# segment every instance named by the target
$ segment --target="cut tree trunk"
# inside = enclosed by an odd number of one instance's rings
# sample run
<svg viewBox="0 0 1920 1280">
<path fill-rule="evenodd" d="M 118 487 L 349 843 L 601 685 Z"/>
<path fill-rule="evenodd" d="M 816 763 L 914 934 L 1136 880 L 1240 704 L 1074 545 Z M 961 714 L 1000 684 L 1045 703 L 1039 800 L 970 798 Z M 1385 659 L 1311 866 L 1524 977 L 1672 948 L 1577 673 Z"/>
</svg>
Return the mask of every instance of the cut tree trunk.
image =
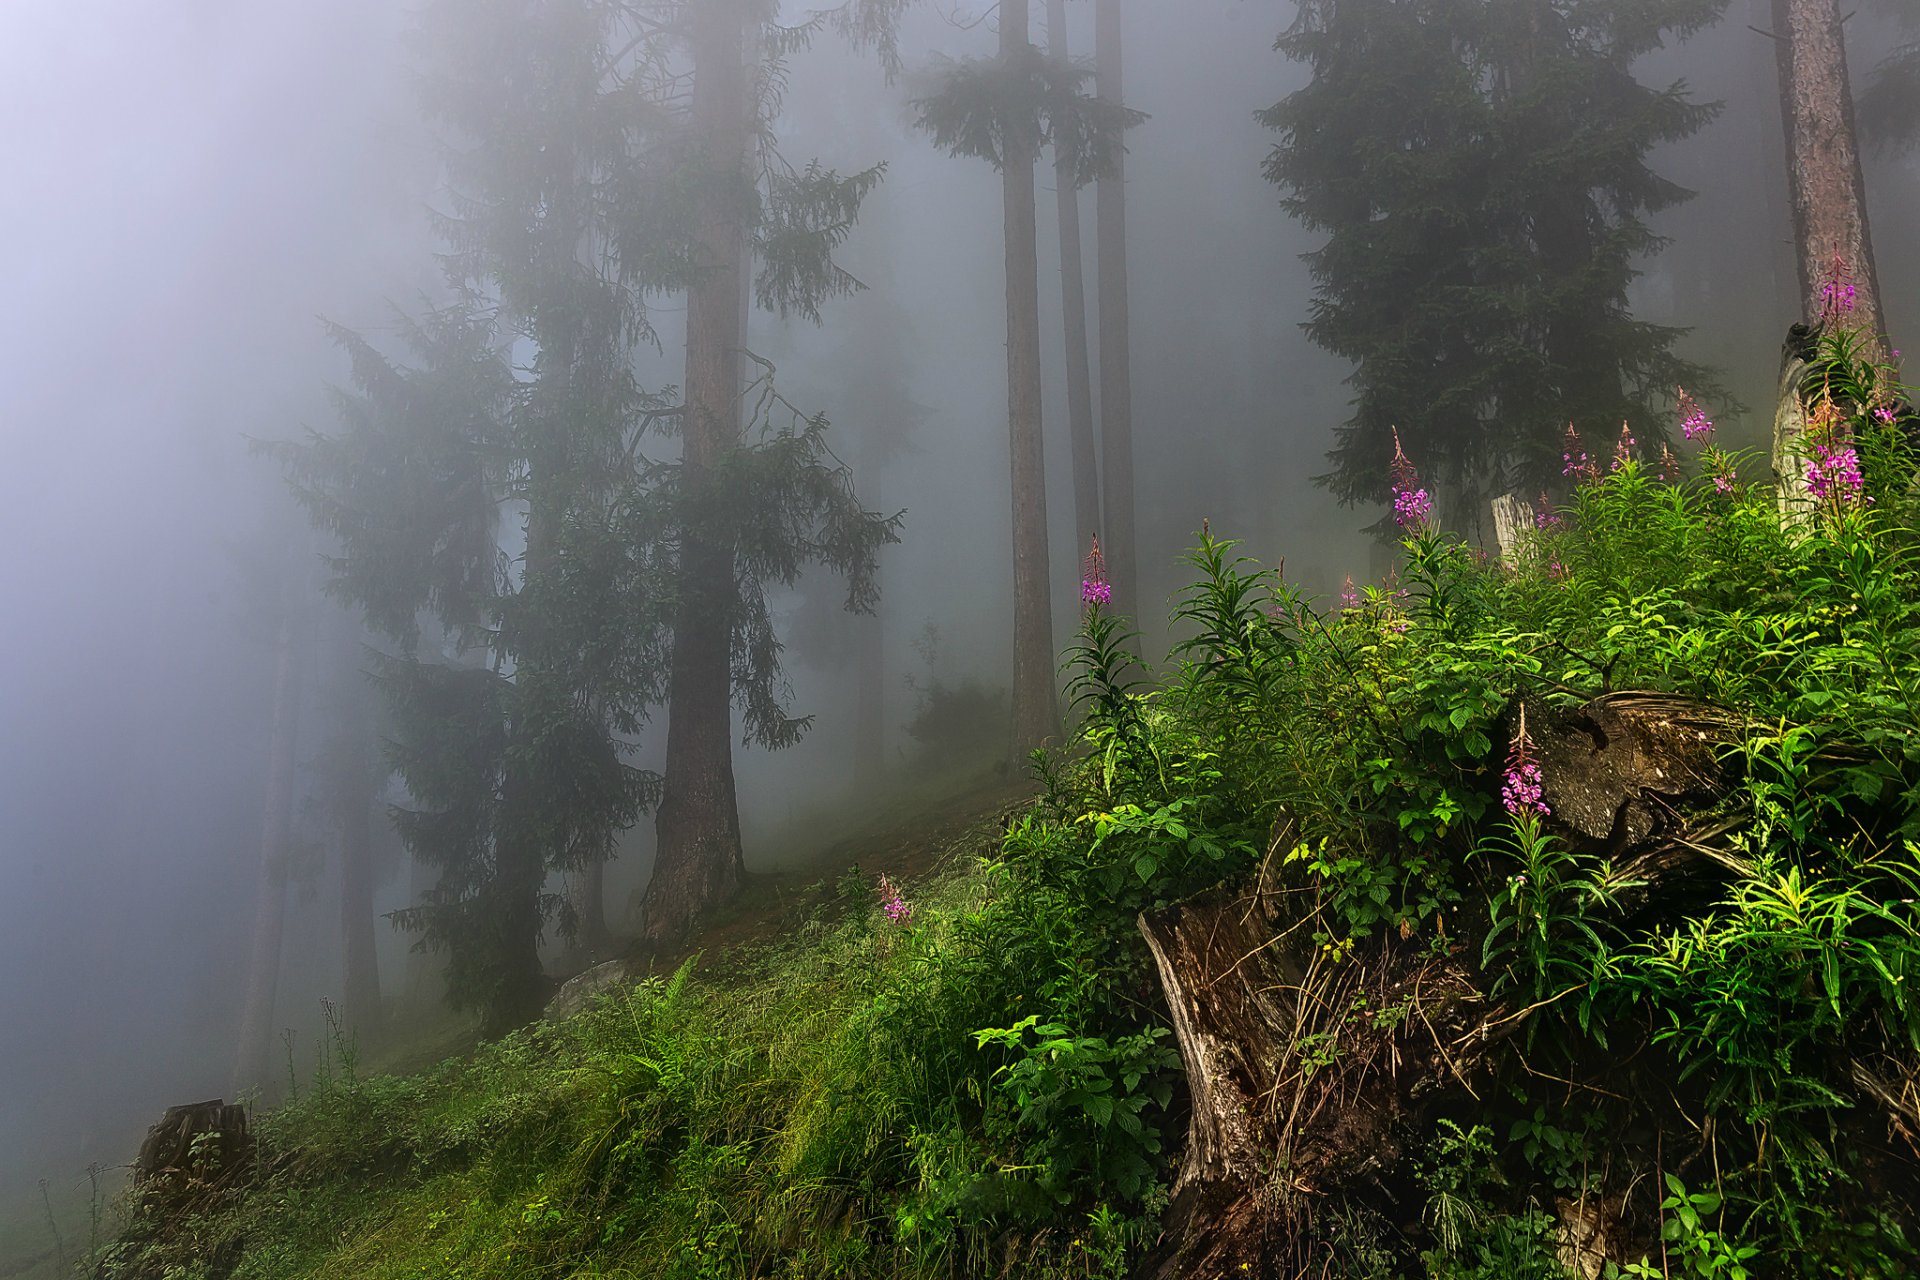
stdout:
<svg viewBox="0 0 1920 1280">
<path fill-rule="evenodd" d="M 1133 404 L 1130 363 L 1130 326 L 1124 146 L 1118 146 L 1111 172 L 1099 179 L 1096 189 L 1096 247 L 1098 291 L 1100 390 L 1100 445 L 1102 465 L 1103 544 L 1114 609 L 1140 616 L 1134 467 Z M 1123 75 L 1122 0 L 1095 0 L 1097 97 L 1117 108 L 1125 105 Z"/>
<path fill-rule="evenodd" d="M 1069 434 L 1071 449 L 1076 547 L 1087 547 L 1101 529 L 1099 475 L 1093 411 L 1080 208 L 1074 172 L 1068 156 L 1056 145 L 1055 174 L 1068 386 Z M 1047 0 L 1048 56 L 1064 70 L 1071 67 L 1065 0 Z"/>
<path fill-rule="evenodd" d="M 1160 1242 L 1136 1274 L 1154 1280 L 1207 1276 L 1296 1276 L 1322 1246 L 1315 1210 L 1333 1195 L 1354 1196 L 1386 1207 L 1391 1197 L 1380 1181 L 1402 1160 L 1402 1138 L 1459 1095 L 1472 1096 L 1479 1062 L 1454 1046 L 1467 1036 L 1480 996 L 1457 961 L 1434 956 L 1427 941 L 1391 942 L 1343 960 L 1329 960 L 1297 929 L 1281 935 L 1261 893 L 1225 887 L 1138 919 L 1165 992 L 1191 1092 L 1192 1116 Z M 1352 1015 L 1357 1009 L 1406 1011 L 1399 1019 Z"/>
<path fill-rule="evenodd" d="M 1037 157 L 1021 135 L 1008 137 L 1003 176 L 1013 568 L 1013 756 L 1016 761 L 1057 734 L 1059 723 L 1052 628 L 1052 607 L 1042 429 L 1035 170 Z M 1000 53 L 1006 66 L 1022 66 L 1029 52 L 1029 0 L 1002 0 L 1000 8 Z"/>
<path fill-rule="evenodd" d="M 733 896 L 744 875 L 732 756 L 731 659 L 736 586 L 734 548 L 716 529 L 721 522 L 705 492 L 719 463 L 739 444 L 743 324 L 741 297 L 748 247 L 741 194 L 753 110 L 745 64 L 745 20 L 739 0 L 709 0 L 694 13 L 693 126 L 705 159 L 695 253 L 703 274 L 688 293 L 683 461 L 687 490 L 698 506 L 684 521 L 678 574 L 680 585 L 669 685 L 669 724 L 663 793 L 656 817 L 657 849 L 654 871 L 642 902 L 640 932 L 645 940 L 664 945 L 680 939 L 698 915 Z"/>
<path fill-rule="evenodd" d="M 1830 263 L 1837 254 L 1851 273 L 1856 290 L 1852 311 L 1843 322 L 1881 339 L 1885 332 L 1866 206 L 1839 0 L 1773 0 L 1774 33 L 1787 152 L 1790 199 L 1798 261 L 1803 320 L 1815 323 L 1827 309 L 1823 289 Z"/>
<path fill-rule="evenodd" d="M 1805 440 L 1808 408 L 1803 393 L 1810 358 L 1814 353 L 1814 331 L 1805 325 L 1794 325 L 1783 347 L 1772 444 L 1772 461 L 1778 506 L 1784 521 L 1792 526 L 1809 521 L 1814 504 L 1807 483 L 1808 476 Z"/>
</svg>

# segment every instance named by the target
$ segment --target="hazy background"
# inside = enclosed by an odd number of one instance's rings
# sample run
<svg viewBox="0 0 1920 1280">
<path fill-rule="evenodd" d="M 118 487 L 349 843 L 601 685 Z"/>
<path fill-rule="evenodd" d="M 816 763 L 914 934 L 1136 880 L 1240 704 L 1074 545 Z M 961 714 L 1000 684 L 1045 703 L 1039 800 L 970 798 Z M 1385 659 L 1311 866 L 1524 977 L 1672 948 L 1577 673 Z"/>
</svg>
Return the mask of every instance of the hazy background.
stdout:
<svg viewBox="0 0 1920 1280">
<path fill-rule="evenodd" d="M 0 57 L 0 301 L 0 454 L 10 479 L 0 518 L 0 1220 L 31 1209 L 37 1177 L 71 1189 L 89 1160 L 120 1165 L 165 1105 L 222 1094 L 230 1066 L 258 849 L 272 670 L 254 599 L 265 581 L 313 554 L 272 472 L 245 443 L 329 423 L 325 387 L 344 376 L 318 317 L 382 334 L 391 312 L 437 285 L 425 212 L 436 190 L 434 150 L 415 109 L 404 6 L 391 0 L 10 1 Z M 1284 216 L 1258 168 L 1273 139 L 1252 116 L 1301 84 L 1304 72 L 1270 50 L 1293 6 L 1261 0 L 1137 0 L 1129 7 L 1128 98 L 1153 118 L 1133 135 L 1129 184 L 1142 589 L 1159 599 L 1183 580 L 1176 559 L 1203 517 L 1321 593 L 1371 565 L 1358 529 L 1380 513 L 1341 510 L 1309 483 L 1345 410 L 1344 367 L 1304 341 L 1309 237 Z M 787 394 L 834 417 L 874 504 L 908 515 L 883 573 L 891 751 L 903 753 L 914 678 L 999 680 L 1009 655 L 1003 314 L 998 180 L 985 164 L 947 160 L 908 128 L 910 88 L 826 43 L 795 62 L 785 150 L 850 170 L 884 159 L 891 168 L 845 258 L 872 290 L 833 305 L 821 330 L 756 315 L 751 343 L 778 364 Z M 1675 240 L 1635 293 L 1644 318 L 1700 327 L 1687 352 L 1719 363 L 1756 414 L 1729 434 L 1757 444 L 1794 298 L 1774 75 L 1763 0 L 1735 0 L 1726 23 L 1644 67 L 1728 102 L 1722 119 L 1658 162 L 1702 195 L 1658 224 Z M 816 734 L 785 755 L 742 754 L 739 781 L 752 866 L 798 851 L 818 814 L 872 802 L 845 789 L 847 670 L 825 586 L 782 599 L 798 709 L 818 714 Z M 1913 168 L 1877 159 L 1868 171 L 1888 320 L 1896 339 L 1916 325 Z M 338 975 L 333 908 L 321 888 L 291 899 L 280 1009 L 306 1029 Z M 1077 570 L 1058 381 L 1048 391 L 1058 641 L 1070 634 Z M 961 30 L 927 8 L 909 23 L 908 59 L 992 52 L 990 27 Z M 1050 167 L 1041 168 L 1042 306 L 1049 378 L 1061 367 Z M 609 881 L 612 924 L 645 876 L 652 831 L 644 823 Z M 1852 22 L 1857 75 L 1892 29 L 1890 4 Z M 383 927 L 383 980 L 398 987 L 405 943 Z M 680 380 L 669 312 L 667 351 L 646 381 Z M 1091 52 L 1089 5 L 1073 4 L 1077 49 Z M 930 624 L 939 642 L 932 671 L 913 645 Z M 404 899 L 404 873 L 381 891 L 388 907 Z"/>
</svg>

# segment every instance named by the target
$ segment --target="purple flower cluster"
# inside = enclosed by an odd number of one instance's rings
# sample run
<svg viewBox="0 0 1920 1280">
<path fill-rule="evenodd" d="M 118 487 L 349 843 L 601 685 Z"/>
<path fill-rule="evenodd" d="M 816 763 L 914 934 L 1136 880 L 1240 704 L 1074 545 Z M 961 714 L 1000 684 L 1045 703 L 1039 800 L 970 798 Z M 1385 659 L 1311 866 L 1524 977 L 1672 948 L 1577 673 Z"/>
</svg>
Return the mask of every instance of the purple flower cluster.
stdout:
<svg viewBox="0 0 1920 1280">
<path fill-rule="evenodd" d="M 1585 451 L 1580 437 L 1573 424 L 1569 422 L 1563 437 L 1563 468 L 1562 475 L 1574 477 L 1577 483 L 1597 478 L 1597 469 Z"/>
<path fill-rule="evenodd" d="M 1619 437 L 1616 443 L 1609 471 L 1617 471 L 1632 460 L 1632 452 L 1638 443 L 1631 434 L 1628 423 L 1623 420 Z"/>
<path fill-rule="evenodd" d="M 886 874 L 881 873 L 877 889 L 881 902 L 881 909 L 891 923 L 903 927 L 910 922 L 913 912 L 912 904 L 908 902 Z"/>
<path fill-rule="evenodd" d="M 1684 438 L 1690 441 L 1708 436 L 1713 432 L 1715 425 L 1695 398 L 1682 387 L 1677 387 L 1677 402 Z"/>
<path fill-rule="evenodd" d="M 1089 608 L 1111 604 L 1112 588 L 1107 576 L 1104 558 L 1095 535 L 1092 540 L 1091 549 L 1083 563 L 1082 603 L 1084 607 Z"/>
<path fill-rule="evenodd" d="M 1832 323 L 1841 316 L 1853 312 L 1857 303 L 1857 289 L 1850 266 L 1844 257 L 1836 249 L 1822 277 L 1822 322 Z"/>
<path fill-rule="evenodd" d="M 1393 431 L 1394 453 L 1390 466 L 1390 475 L 1395 519 L 1400 526 L 1417 528 L 1425 525 L 1431 517 L 1433 502 L 1431 495 L 1420 483 L 1417 472 L 1405 454 L 1395 427 Z"/>
<path fill-rule="evenodd" d="M 1539 765 L 1532 759 L 1531 744 L 1527 731 L 1523 704 L 1516 732 L 1511 744 L 1502 789 L 1502 802 L 1508 812 L 1517 817 L 1524 813 L 1535 813 L 1546 817 L 1551 811 L 1543 799 L 1543 778 Z"/>
<path fill-rule="evenodd" d="M 1807 485 L 1812 496 L 1819 501 L 1831 500 L 1844 505 L 1859 497 L 1863 484 L 1857 453 L 1851 445 L 1816 443 L 1807 464 Z"/>
</svg>

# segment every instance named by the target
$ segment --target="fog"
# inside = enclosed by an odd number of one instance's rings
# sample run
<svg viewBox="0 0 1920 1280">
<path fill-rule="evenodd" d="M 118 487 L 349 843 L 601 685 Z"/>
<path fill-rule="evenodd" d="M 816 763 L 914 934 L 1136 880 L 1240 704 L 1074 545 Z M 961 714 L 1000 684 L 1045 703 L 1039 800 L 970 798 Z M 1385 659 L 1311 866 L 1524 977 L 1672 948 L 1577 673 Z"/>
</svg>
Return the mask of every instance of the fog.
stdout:
<svg viewBox="0 0 1920 1280">
<path fill-rule="evenodd" d="M 440 198 L 437 152 L 418 103 L 407 12 L 392 0 L 168 1 L 13 0 L 0 65 L 8 176 L 0 188 L 1 424 L 11 481 L 0 528 L 0 1220 L 31 1211 L 36 1178 L 71 1187 L 90 1160 L 119 1166 L 167 1104 L 225 1094 L 234 1056 L 262 828 L 274 662 L 258 596 L 280 575 L 317 574 L 321 544 L 249 442 L 331 424 L 327 390 L 347 377 L 321 318 L 390 337 L 394 304 L 413 308 L 442 287 L 428 211 Z M 1204 518 L 1319 594 L 1376 574 L 1382 560 L 1361 530 L 1381 513 L 1342 508 L 1312 483 L 1348 403 L 1347 366 L 1306 341 L 1309 234 L 1289 219 L 1259 168 L 1274 139 L 1253 116 L 1306 81 L 1271 45 L 1294 9 L 1258 0 L 1131 0 L 1127 97 L 1152 118 L 1131 135 L 1128 176 L 1142 595 L 1158 602 L 1183 582 L 1179 557 Z M 882 558 L 886 755 L 910 768 L 908 724 L 929 681 L 1008 684 L 1010 633 L 1005 347 L 999 184 L 988 165 L 941 156 L 911 125 L 911 72 L 934 56 L 990 55 L 991 25 L 950 22 L 946 0 L 909 15 L 901 81 L 828 39 L 795 57 L 780 130 L 784 151 L 840 167 L 890 166 L 842 257 L 868 291 L 829 304 L 822 327 L 755 314 L 749 346 L 778 366 L 785 395 L 827 415 L 873 506 L 904 513 L 901 542 Z M 1643 80 L 1686 79 L 1725 113 L 1654 163 L 1701 194 L 1657 223 L 1673 242 L 1634 287 L 1641 318 L 1696 328 L 1684 351 L 1717 366 L 1753 412 L 1728 427 L 1749 444 L 1761 440 L 1781 337 L 1795 310 L 1777 95 L 1761 0 L 1735 0 L 1724 23 L 1645 61 Z M 835 585 L 824 577 L 776 597 L 796 711 L 816 716 L 814 732 L 790 751 L 737 753 L 749 869 L 780 866 L 811 851 L 834 822 L 883 800 L 849 781 L 851 672 Z M 1039 221 L 1055 640 L 1065 643 L 1078 612 L 1050 167 L 1042 164 Z M 321 996 L 338 995 L 338 930 L 325 871 L 291 893 L 276 1020 L 311 1037 Z M 1896 336 L 1917 324 L 1913 167 L 1882 156 L 1868 170 L 1889 325 Z M 610 874 L 609 919 L 618 930 L 651 865 L 652 822 L 642 819 Z M 648 386 L 679 383 L 678 300 L 661 304 L 662 354 L 639 370 Z M 1898 26 L 1890 5 L 1855 21 L 1856 73 Z M 382 976 L 400 991 L 408 939 L 380 924 Z M 411 880 L 390 855 L 379 907 L 405 906 Z M 1091 53 L 1090 5 L 1072 5 L 1077 50 Z M 1147 617 L 1150 651 L 1165 624 Z M 651 733 L 640 762 L 660 763 Z"/>
</svg>

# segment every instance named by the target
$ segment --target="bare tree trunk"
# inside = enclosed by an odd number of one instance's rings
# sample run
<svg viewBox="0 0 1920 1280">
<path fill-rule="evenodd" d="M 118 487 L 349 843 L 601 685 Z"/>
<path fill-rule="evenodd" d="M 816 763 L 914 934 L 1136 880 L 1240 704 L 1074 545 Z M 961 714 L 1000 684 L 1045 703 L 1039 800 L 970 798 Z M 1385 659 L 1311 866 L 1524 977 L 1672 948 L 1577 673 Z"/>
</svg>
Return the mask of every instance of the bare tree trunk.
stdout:
<svg viewBox="0 0 1920 1280">
<path fill-rule="evenodd" d="M 1076 547 L 1086 547 L 1101 528 L 1099 477 L 1093 411 L 1080 210 L 1075 176 L 1066 155 L 1055 145 L 1055 173 L 1068 384 L 1069 434 L 1071 449 Z M 1048 57 L 1065 68 L 1071 62 L 1064 0 L 1047 0 Z"/>
<path fill-rule="evenodd" d="M 372 756 L 371 725 L 362 725 L 356 771 L 352 780 L 356 784 L 341 796 L 339 818 L 344 1005 L 349 1025 L 362 1034 L 377 1035 L 382 1027 L 382 1007 L 375 932 L 373 847 L 373 814 L 379 779 Z"/>
<path fill-rule="evenodd" d="M 1059 726 L 1052 636 L 1049 559 L 1042 429 L 1035 172 L 1037 157 L 1022 139 L 1008 138 L 1003 174 L 1014 589 L 1013 755 L 1017 759 L 1056 734 Z M 1000 0 L 1000 53 L 1007 66 L 1019 65 L 1029 54 L 1029 0 Z"/>
<path fill-rule="evenodd" d="M 1774 0 L 1774 31 L 1788 159 L 1789 182 L 1804 320 L 1818 321 L 1824 309 L 1822 289 L 1829 264 L 1837 254 L 1851 272 L 1856 291 L 1850 324 L 1875 337 L 1886 336 L 1867 216 L 1839 0 Z"/>
<path fill-rule="evenodd" d="M 854 777 L 869 783 L 878 783 L 886 773 L 885 612 L 877 611 L 870 615 L 846 614 L 846 622 L 851 628 L 856 687 L 854 702 Z M 878 510 L 884 508 L 874 482 L 884 468 L 877 426 L 869 419 L 861 435 L 859 475 L 864 478 L 863 490 Z"/>
<path fill-rule="evenodd" d="M 571 903 L 576 919 L 574 947 L 579 956 L 593 960 L 603 959 L 609 945 L 604 899 L 605 861 L 594 860 L 576 869 L 571 878 Z"/>
<path fill-rule="evenodd" d="M 251 954 L 231 1091 L 234 1095 L 267 1082 L 274 1031 L 273 1022 L 282 949 L 293 802 L 299 705 L 298 675 L 300 653 L 293 597 L 295 587 L 284 586 L 275 642 L 276 657 L 267 774 Z"/>
<path fill-rule="evenodd" d="M 669 687 L 669 724 L 664 790 L 656 820 L 658 845 L 654 871 L 643 901 L 640 928 L 644 939 L 665 943 L 683 935 L 695 916 L 735 894 L 744 874 L 733 766 L 730 664 L 735 585 L 734 549 L 714 534 L 707 513 L 696 508 L 683 530 L 679 572 L 681 586 Z M 747 251 L 740 193 L 750 125 L 743 12 L 737 0 L 708 0 L 695 13 L 693 126 L 705 159 L 696 249 L 703 275 L 689 291 L 683 460 L 689 492 L 699 496 L 716 467 L 739 442 L 742 330 L 740 295 Z"/>
<path fill-rule="evenodd" d="M 1103 466 L 1103 547 L 1115 608 L 1139 615 L 1130 349 L 1130 329 L 1124 148 L 1119 148 L 1111 174 L 1099 180 L 1096 191 L 1096 229 L 1099 307 L 1100 398 L 1100 443 Z M 1124 105 L 1122 22 L 1122 0 L 1095 0 L 1097 96 L 1117 106 Z"/>
</svg>

